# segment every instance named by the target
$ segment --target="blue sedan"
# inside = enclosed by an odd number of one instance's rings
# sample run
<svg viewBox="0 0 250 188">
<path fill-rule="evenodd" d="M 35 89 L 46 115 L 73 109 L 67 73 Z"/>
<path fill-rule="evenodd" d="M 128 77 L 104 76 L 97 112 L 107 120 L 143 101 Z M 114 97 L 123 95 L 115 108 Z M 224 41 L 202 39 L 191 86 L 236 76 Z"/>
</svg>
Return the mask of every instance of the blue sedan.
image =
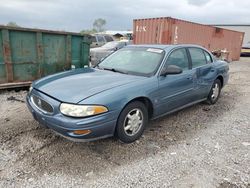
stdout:
<svg viewBox="0 0 250 188">
<path fill-rule="evenodd" d="M 31 87 L 26 99 L 27 105 L 33 116 L 40 124 L 71 140 L 80 141 L 86 141 L 115 136 L 122 142 L 129 143 L 139 139 L 148 123 L 149 120 L 155 119 L 199 102 L 205 101 L 210 104 L 215 104 L 219 98 L 222 87 L 227 84 L 229 76 L 229 68 L 227 63 L 221 60 L 217 60 L 205 49 L 199 46 L 193 45 L 132 45 L 119 50 L 107 57 L 94 68 L 89 68 L 79 69 L 63 72 L 43 78 L 34 82 Z"/>
</svg>

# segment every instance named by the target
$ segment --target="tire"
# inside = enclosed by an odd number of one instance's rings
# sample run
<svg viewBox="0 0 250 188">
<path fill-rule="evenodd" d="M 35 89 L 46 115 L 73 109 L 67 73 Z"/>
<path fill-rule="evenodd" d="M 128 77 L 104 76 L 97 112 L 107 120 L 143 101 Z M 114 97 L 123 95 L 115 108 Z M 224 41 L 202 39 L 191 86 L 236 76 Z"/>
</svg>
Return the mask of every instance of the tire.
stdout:
<svg viewBox="0 0 250 188">
<path fill-rule="evenodd" d="M 121 142 L 126 143 L 131 143 L 135 141 L 141 137 L 145 128 L 148 123 L 148 111 L 146 107 L 142 102 L 136 101 L 128 104 L 122 111 L 118 119 L 116 127 L 115 135 Z"/>
<path fill-rule="evenodd" d="M 218 100 L 220 96 L 221 90 L 222 85 L 220 80 L 218 79 L 216 79 L 213 84 L 206 101 L 209 104 L 215 104 Z"/>
</svg>

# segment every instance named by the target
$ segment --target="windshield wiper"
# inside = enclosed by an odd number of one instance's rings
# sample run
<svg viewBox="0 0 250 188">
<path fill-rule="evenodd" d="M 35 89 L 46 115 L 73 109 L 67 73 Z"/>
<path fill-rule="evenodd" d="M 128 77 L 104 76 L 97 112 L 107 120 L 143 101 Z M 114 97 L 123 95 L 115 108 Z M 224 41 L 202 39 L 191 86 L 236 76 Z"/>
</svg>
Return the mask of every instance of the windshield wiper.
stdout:
<svg viewBox="0 0 250 188">
<path fill-rule="evenodd" d="M 93 67 L 93 68 L 97 68 L 100 69 L 99 64 L 98 64 L 94 66 Z"/>
<path fill-rule="evenodd" d="M 119 70 L 112 68 L 106 68 L 104 67 L 101 69 L 106 70 L 116 72 L 124 74 L 129 74 L 127 72 Z"/>
</svg>

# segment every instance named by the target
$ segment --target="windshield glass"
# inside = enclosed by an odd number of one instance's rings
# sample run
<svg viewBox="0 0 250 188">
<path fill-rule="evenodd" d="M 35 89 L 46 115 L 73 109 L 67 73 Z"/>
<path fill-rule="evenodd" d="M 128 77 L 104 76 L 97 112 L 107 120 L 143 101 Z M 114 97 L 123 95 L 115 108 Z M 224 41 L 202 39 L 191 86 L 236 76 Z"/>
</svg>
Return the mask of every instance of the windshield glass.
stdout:
<svg viewBox="0 0 250 188">
<path fill-rule="evenodd" d="M 150 76 L 154 75 L 158 68 L 164 56 L 164 50 L 153 48 L 141 48 L 135 47 L 137 48 L 124 48 L 116 52 L 109 56 L 101 62 L 98 66 L 99 68 L 104 69 L 114 69 L 118 71 L 122 71 L 128 73 L 126 74 L 131 74 L 145 76 Z"/>
</svg>

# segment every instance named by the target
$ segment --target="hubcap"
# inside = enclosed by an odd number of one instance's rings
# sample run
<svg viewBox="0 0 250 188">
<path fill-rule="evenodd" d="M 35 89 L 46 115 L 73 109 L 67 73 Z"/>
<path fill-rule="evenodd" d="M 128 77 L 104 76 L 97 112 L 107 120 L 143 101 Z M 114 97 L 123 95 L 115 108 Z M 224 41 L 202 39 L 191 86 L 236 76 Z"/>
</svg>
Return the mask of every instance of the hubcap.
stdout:
<svg viewBox="0 0 250 188">
<path fill-rule="evenodd" d="M 217 99 L 217 98 L 219 94 L 219 87 L 218 83 L 215 83 L 214 87 L 212 89 L 212 93 L 211 97 L 213 100 Z"/>
<path fill-rule="evenodd" d="M 130 111 L 127 115 L 124 121 L 124 129 L 125 133 L 129 136 L 133 136 L 138 133 L 141 128 L 141 127 L 143 123 L 143 114 L 141 110 L 139 109 L 134 109 Z"/>
</svg>

